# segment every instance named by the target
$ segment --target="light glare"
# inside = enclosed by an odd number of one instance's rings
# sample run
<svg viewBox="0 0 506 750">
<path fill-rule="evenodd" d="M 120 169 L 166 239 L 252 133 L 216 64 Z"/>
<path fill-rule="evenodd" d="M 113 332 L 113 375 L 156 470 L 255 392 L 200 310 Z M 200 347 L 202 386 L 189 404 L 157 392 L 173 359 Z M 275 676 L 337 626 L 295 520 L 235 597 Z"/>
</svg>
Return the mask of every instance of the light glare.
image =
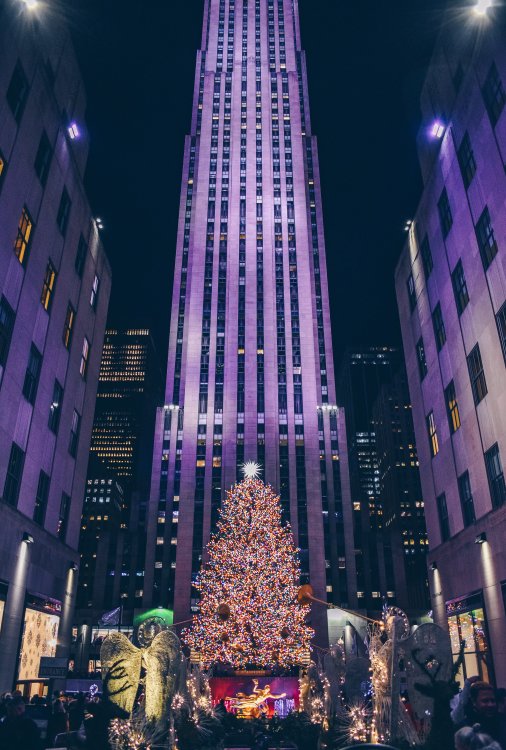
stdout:
<svg viewBox="0 0 506 750">
<path fill-rule="evenodd" d="M 477 1 L 473 8 L 475 14 L 482 17 L 486 15 L 487 11 L 493 6 L 492 0 L 477 0 Z"/>
</svg>

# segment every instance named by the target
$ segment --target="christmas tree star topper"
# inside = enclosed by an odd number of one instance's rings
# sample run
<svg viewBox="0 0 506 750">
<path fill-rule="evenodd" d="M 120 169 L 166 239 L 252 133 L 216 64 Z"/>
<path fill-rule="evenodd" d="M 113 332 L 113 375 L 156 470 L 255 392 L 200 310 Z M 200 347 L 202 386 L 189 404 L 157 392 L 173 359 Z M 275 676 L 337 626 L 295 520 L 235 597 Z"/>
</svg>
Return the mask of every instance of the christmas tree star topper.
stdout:
<svg viewBox="0 0 506 750">
<path fill-rule="evenodd" d="M 243 476 L 247 479 L 255 479 L 259 477 L 261 472 L 261 465 L 254 461 L 248 461 L 243 464 L 242 469 Z"/>
</svg>

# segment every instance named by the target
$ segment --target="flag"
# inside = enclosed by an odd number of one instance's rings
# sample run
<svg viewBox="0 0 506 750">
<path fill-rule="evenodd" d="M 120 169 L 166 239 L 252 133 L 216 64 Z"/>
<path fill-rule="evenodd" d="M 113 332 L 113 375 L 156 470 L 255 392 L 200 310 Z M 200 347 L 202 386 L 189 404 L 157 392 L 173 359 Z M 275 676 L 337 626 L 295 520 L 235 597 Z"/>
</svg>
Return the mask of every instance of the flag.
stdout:
<svg viewBox="0 0 506 750">
<path fill-rule="evenodd" d="M 120 625 L 121 607 L 118 607 L 110 611 L 106 612 L 99 618 L 98 623 L 99 627 L 112 627 Z"/>
</svg>

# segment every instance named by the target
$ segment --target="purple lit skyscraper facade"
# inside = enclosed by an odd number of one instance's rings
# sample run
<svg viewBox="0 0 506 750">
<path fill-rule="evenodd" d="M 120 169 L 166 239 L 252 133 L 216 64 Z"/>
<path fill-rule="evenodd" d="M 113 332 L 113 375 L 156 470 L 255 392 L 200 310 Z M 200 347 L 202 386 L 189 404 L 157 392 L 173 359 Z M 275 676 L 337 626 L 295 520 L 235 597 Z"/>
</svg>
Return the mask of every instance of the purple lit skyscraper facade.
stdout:
<svg viewBox="0 0 506 750">
<path fill-rule="evenodd" d="M 262 466 L 262 477 L 280 493 L 285 519 L 290 520 L 301 554 L 303 581 L 310 581 L 319 597 L 356 607 L 352 534 L 344 418 L 336 403 L 317 149 L 310 123 L 305 58 L 300 46 L 297 0 L 206 0 L 201 49 L 198 53 L 191 134 L 186 139 L 181 197 L 166 390 L 166 406 L 159 413 L 156 428 L 143 605 L 173 605 L 176 621 L 185 620 L 198 603 L 191 582 L 201 567 L 203 550 L 216 523 L 223 494 L 241 475 L 241 464 L 252 459 Z M 322 641 L 327 640 L 325 608 L 313 610 L 313 623 Z"/>
</svg>

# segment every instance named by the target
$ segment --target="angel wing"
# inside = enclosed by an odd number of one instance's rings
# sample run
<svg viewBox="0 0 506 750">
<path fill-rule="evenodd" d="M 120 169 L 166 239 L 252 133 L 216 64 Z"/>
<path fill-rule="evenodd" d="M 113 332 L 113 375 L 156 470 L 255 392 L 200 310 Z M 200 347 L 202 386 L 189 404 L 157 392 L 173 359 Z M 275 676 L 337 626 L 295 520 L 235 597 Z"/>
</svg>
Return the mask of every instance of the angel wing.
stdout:
<svg viewBox="0 0 506 750">
<path fill-rule="evenodd" d="M 166 630 L 159 633 L 153 640 L 149 648 L 144 651 L 144 662 L 146 670 L 146 693 L 145 710 L 147 719 L 161 719 L 167 707 L 169 700 L 175 692 L 181 660 L 181 649 L 179 640 L 173 631 Z"/>
<path fill-rule="evenodd" d="M 100 651 L 104 697 L 130 714 L 132 711 L 140 679 L 142 660 L 142 651 L 133 646 L 126 636 L 121 633 L 113 632 L 104 640 Z"/>
</svg>

